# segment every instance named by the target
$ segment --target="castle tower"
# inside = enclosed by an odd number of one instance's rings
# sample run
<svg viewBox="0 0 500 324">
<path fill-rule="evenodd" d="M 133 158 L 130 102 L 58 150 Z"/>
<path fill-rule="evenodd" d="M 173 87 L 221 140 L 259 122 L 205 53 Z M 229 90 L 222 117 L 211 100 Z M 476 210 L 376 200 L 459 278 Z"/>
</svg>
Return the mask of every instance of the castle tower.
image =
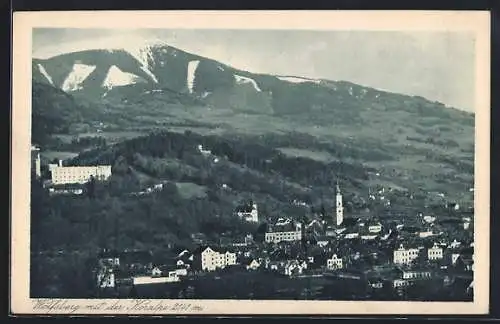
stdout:
<svg viewBox="0 0 500 324">
<path fill-rule="evenodd" d="M 36 178 L 40 178 L 41 176 L 41 167 L 40 150 L 38 147 L 34 146 L 32 146 L 31 151 L 32 161 L 33 165 L 32 163 L 33 172 Z"/>
<path fill-rule="evenodd" d="M 339 226 L 343 223 L 343 210 L 342 195 L 337 181 L 336 190 L 336 225 Z"/>
</svg>

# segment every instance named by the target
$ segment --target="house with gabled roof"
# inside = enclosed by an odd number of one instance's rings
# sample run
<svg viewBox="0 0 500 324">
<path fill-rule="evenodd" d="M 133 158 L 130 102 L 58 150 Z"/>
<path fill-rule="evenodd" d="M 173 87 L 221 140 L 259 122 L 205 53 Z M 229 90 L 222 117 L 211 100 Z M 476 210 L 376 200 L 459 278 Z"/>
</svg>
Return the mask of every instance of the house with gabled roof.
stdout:
<svg viewBox="0 0 500 324">
<path fill-rule="evenodd" d="M 343 261 L 341 257 L 338 257 L 336 253 L 334 253 L 331 257 L 327 259 L 327 269 L 332 270 L 342 269 L 343 267 Z"/>
<path fill-rule="evenodd" d="M 247 270 L 256 270 L 261 266 L 261 262 L 257 259 L 253 258 L 249 258 L 244 262 L 244 266 L 245 264 Z"/>
</svg>

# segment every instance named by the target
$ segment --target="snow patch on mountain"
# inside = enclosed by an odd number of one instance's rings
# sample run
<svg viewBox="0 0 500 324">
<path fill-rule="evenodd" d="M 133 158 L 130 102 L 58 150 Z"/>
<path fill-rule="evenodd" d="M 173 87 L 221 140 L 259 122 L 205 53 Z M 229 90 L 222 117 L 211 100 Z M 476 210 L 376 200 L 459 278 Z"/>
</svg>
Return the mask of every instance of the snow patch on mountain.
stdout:
<svg viewBox="0 0 500 324">
<path fill-rule="evenodd" d="M 113 64 L 109 69 L 105 79 L 103 82 L 102 86 L 109 89 L 119 86 L 123 86 L 138 83 L 146 81 L 144 79 L 134 74 L 123 71 Z"/>
<path fill-rule="evenodd" d="M 152 79 L 154 83 L 158 83 L 158 81 L 155 75 L 150 71 L 146 68 L 145 67 L 141 67 L 142 72 L 143 71 Z"/>
<path fill-rule="evenodd" d="M 72 69 L 64 81 L 61 87 L 62 90 L 67 92 L 70 91 L 74 91 L 78 90 L 82 88 L 82 84 L 89 75 L 96 69 L 96 65 L 89 65 L 78 63 L 74 63 Z"/>
<path fill-rule="evenodd" d="M 188 63 L 187 76 L 187 85 L 190 93 L 192 93 L 194 84 L 195 74 L 197 68 L 200 62 L 199 60 L 194 60 L 196 61 L 191 61 Z"/>
<path fill-rule="evenodd" d="M 124 46 L 123 49 L 135 58 L 140 64 L 143 71 L 156 83 L 159 83 L 156 77 L 151 71 L 151 64 L 154 62 L 155 58 L 153 54 L 153 50 L 155 47 L 166 46 L 163 42 L 155 40 L 156 41 L 145 41 L 138 43 L 140 44 Z"/>
<path fill-rule="evenodd" d="M 39 63 L 38 62 L 37 66 L 40 72 L 47 80 L 53 87 L 54 85 L 54 83 L 52 79 L 43 66 Z"/>
<path fill-rule="evenodd" d="M 294 83 L 301 83 L 310 82 L 318 84 L 322 81 L 321 80 L 311 79 L 302 77 L 284 76 L 277 76 L 277 78 L 283 81 Z"/>
<path fill-rule="evenodd" d="M 234 75 L 237 83 L 240 84 L 249 83 L 253 85 L 253 86 L 256 91 L 260 92 L 262 91 L 259 87 L 255 80 L 254 80 L 250 78 L 238 75 Z"/>
</svg>

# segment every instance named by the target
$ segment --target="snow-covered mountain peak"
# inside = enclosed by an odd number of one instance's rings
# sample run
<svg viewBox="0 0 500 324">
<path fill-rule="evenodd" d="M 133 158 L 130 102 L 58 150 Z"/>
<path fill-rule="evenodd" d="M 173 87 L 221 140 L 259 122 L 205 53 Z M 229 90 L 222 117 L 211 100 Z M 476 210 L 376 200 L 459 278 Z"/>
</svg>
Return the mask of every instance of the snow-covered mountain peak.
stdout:
<svg viewBox="0 0 500 324">
<path fill-rule="evenodd" d="M 131 42 L 122 44 L 121 49 L 127 52 L 136 58 L 144 67 L 149 68 L 154 58 L 153 55 L 153 50 L 158 49 L 162 49 L 166 54 L 171 47 L 167 43 L 163 41 L 158 39 L 152 40 L 145 40 L 138 42 Z"/>
</svg>

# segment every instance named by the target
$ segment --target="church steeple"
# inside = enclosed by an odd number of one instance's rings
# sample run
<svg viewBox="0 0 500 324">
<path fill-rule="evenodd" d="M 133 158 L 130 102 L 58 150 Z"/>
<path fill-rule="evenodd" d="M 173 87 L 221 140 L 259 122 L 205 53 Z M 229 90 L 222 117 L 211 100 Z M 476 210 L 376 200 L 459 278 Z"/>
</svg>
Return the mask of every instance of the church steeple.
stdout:
<svg viewBox="0 0 500 324">
<path fill-rule="evenodd" d="M 336 225 L 339 226 L 343 223 L 343 207 L 342 196 L 339 184 L 337 179 L 336 186 Z"/>
</svg>

